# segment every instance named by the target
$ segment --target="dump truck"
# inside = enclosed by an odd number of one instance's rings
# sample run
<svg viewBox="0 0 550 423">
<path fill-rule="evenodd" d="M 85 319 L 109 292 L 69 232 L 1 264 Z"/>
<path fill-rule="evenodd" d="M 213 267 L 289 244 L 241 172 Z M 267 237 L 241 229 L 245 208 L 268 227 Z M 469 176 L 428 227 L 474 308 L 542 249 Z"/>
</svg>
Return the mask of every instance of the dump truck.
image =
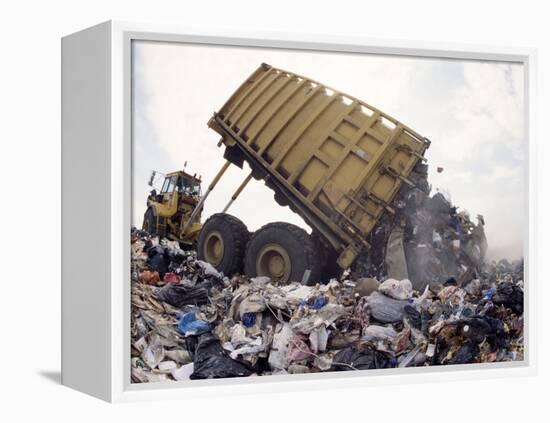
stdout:
<svg viewBox="0 0 550 423">
<path fill-rule="evenodd" d="M 202 209 L 196 209 L 200 202 L 202 194 L 201 187 L 201 178 L 181 170 L 165 174 L 152 170 L 148 184 L 153 188 L 147 199 L 147 206 L 143 220 L 142 229 L 153 235 L 179 241 L 182 247 L 195 247 L 201 229 L 200 216 Z M 158 175 L 165 176 L 159 193 L 153 186 L 154 181 Z M 193 222 L 188 224 L 193 213 Z"/>
<path fill-rule="evenodd" d="M 414 187 L 413 170 L 425 160 L 424 155 L 430 141 L 402 123 L 365 102 L 305 77 L 262 63 L 208 121 L 208 126 L 221 136 L 218 146 L 224 147 L 225 162 L 200 201 L 204 202 L 231 164 L 242 168 L 245 161 L 251 170 L 230 200 L 223 213 L 214 214 L 204 224 L 200 232 L 197 248 L 198 256 L 226 274 L 242 272 L 252 277 L 267 276 L 278 282 L 298 281 L 304 283 L 315 283 L 353 265 L 359 256 L 370 253 L 369 236 L 383 216 L 396 213 L 392 203 L 403 185 Z M 313 228 L 311 234 L 297 226 L 282 222 L 269 223 L 251 234 L 240 219 L 225 213 L 252 178 L 263 181 L 274 193 L 278 205 L 287 206 Z M 191 216 L 188 225 L 192 224 L 196 216 Z"/>
</svg>

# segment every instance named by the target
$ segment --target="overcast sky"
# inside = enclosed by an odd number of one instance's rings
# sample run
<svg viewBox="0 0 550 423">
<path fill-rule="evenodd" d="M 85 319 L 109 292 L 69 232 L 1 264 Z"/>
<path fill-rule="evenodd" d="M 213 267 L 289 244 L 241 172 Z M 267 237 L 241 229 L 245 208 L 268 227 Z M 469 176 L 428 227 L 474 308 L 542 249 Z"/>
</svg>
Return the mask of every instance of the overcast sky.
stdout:
<svg viewBox="0 0 550 423">
<path fill-rule="evenodd" d="M 525 172 L 526 144 L 524 133 L 524 69 L 520 64 L 461 61 L 266 49 L 204 46 L 175 43 L 139 42 L 133 44 L 133 109 L 134 127 L 133 224 L 140 227 L 149 190 L 147 183 L 151 170 L 169 172 L 181 169 L 186 161 L 188 172 L 203 175 L 203 191 L 224 162 L 222 149 L 216 147 L 220 137 L 205 124 L 236 89 L 262 62 L 303 75 L 356 97 L 382 110 L 430 139 L 432 143 L 427 155 L 433 192 L 438 188 L 451 195 L 452 203 L 470 212 L 473 219 L 479 213 L 485 217 L 490 258 L 516 258 L 522 256 L 526 214 Z M 280 219 L 306 227 L 304 222 L 287 208 L 280 207 L 273 199 L 273 192 L 253 179 L 229 211 L 243 220 L 252 231 L 266 223 Z M 207 200 L 203 217 L 221 211 L 248 171 L 232 166 Z M 436 167 L 444 167 L 443 173 L 436 173 Z"/>
</svg>

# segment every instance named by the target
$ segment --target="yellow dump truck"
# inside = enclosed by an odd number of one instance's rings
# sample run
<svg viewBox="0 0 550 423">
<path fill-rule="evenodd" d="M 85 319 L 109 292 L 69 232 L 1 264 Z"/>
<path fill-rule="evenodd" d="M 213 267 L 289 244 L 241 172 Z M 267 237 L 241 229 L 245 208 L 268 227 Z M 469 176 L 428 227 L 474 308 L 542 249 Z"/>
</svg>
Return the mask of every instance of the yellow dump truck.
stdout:
<svg viewBox="0 0 550 423">
<path fill-rule="evenodd" d="M 223 213 L 215 214 L 204 223 L 198 241 L 198 256 L 227 274 L 243 271 L 250 276 L 264 275 L 281 282 L 296 281 L 315 283 L 328 274 L 330 267 L 349 268 L 360 254 L 369 250 L 369 236 L 383 215 L 395 213 L 392 203 L 403 184 L 413 186 L 416 182 L 409 178 L 417 163 L 423 160 L 430 141 L 402 123 L 360 100 L 305 77 L 263 63 L 210 119 L 207 125 L 221 135 L 220 146 L 225 146 L 225 163 L 201 200 L 205 200 L 230 164 L 242 167 L 246 161 L 252 170 L 234 194 L 226 210 L 252 178 L 265 181 L 280 205 L 288 206 L 313 229 L 311 234 L 291 224 L 278 222 L 268 224 L 250 235 L 239 218 Z"/>
</svg>

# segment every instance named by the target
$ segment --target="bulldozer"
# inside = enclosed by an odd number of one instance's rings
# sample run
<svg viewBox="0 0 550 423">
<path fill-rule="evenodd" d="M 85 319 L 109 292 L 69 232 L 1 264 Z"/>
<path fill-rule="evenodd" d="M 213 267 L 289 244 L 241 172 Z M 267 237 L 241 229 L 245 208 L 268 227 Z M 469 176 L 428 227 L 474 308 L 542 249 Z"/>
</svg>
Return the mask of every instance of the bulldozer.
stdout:
<svg viewBox="0 0 550 423">
<path fill-rule="evenodd" d="M 144 214 L 142 229 L 153 235 L 178 241 L 182 247 L 195 247 L 201 228 L 200 217 L 202 210 L 202 201 L 201 178 L 181 170 L 166 174 L 152 170 L 148 185 L 153 188 L 147 199 L 147 208 Z M 159 176 L 165 176 L 159 193 L 154 187 L 154 183 Z"/>
</svg>

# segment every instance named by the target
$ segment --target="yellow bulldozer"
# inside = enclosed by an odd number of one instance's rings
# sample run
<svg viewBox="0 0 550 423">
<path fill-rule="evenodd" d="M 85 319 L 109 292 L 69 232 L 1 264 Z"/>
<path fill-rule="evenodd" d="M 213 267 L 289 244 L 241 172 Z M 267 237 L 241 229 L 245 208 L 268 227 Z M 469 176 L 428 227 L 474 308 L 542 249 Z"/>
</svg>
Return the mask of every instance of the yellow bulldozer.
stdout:
<svg viewBox="0 0 550 423">
<path fill-rule="evenodd" d="M 147 208 L 144 215 L 143 229 L 152 235 L 156 235 L 179 241 L 181 245 L 191 247 L 195 245 L 202 226 L 200 222 L 200 215 L 202 211 L 202 203 L 201 178 L 181 170 L 165 174 L 153 170 L 148 184 L 153 187 L 147 199 Z M 155 179 L 160 175 L 165 177 L 159 193 L 153 186 Z"/>
</svg>

